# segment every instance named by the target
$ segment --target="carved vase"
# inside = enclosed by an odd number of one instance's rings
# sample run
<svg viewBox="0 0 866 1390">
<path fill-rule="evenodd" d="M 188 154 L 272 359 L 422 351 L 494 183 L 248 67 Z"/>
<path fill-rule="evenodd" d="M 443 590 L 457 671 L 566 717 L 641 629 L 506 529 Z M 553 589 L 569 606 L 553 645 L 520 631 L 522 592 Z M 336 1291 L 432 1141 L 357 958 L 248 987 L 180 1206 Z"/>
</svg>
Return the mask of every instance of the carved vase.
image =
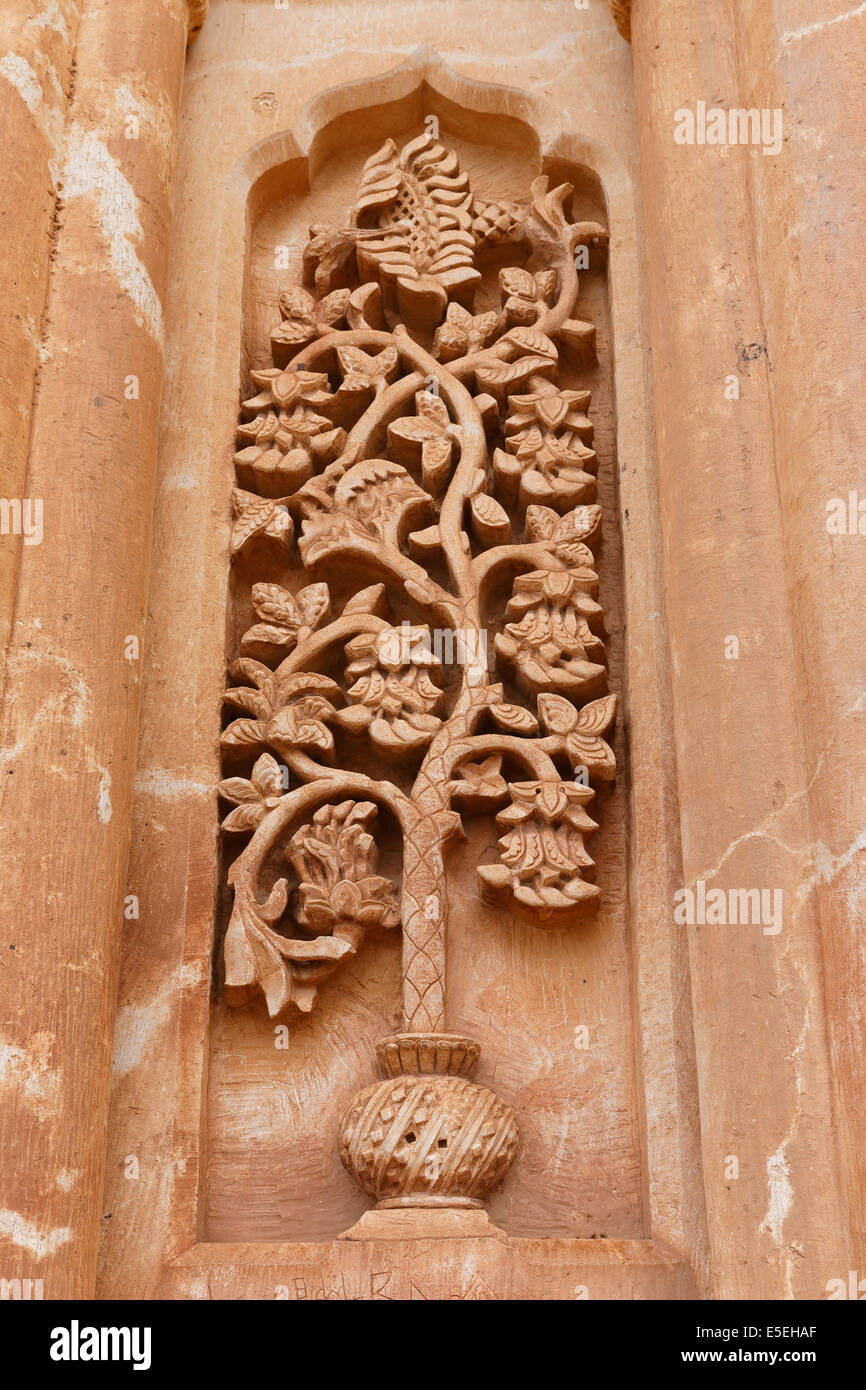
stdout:
<svg viewBox="0 0 866 1390">
<path fill-rule="evenodd" d="M 470 1039 L 442 1034 L 400 1034 L 385 1039 L 376 1048 L 387 1079 L 363 1090 L 351 1101 L 340 1123 L 340 1152 L 343 1163 L 361 1187 L 376 1200 L 376 1213 L 400 1210 L 415 1213 L 414 1220 L 390 1221 L 393 1233 L 416 1228 L 420 1216 L 427 1235 L 466 1231 L 467 1220 L 454 1217 L 461 1209 L 476 1209 L 479 1218 L 469 1224 L 480 1234 L 496 1231 L 482 1211 L 482 1198 L 505 1176 L 517 1151 L 518 1133 L 512 1109 L 492 1092 L 468 1079 L 478 1060 L 480 1046 Z M 358 1234 L 369 1234 L 370 1220 L 363 1217 Z M 390 1228 L 387 1218 L 381 1223 L 383 1235 Z"/>
</svg>

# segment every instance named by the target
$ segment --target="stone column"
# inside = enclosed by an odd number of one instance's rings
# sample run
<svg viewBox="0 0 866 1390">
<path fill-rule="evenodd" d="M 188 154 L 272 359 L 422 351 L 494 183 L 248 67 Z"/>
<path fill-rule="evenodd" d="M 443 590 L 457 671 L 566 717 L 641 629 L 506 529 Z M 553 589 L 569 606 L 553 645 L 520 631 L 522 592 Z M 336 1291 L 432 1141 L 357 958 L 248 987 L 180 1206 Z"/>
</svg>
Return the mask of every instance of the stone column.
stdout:
<svg viewBox="0 0 866 1390">
<path fill-rule="evenodd" d="M 824 987 L 840 1133 L 839 1159 L 846 1182 L 854 1249 L 851 1267 L 866 1277 L 866 956 L 866 647 L 863 636 L 866 606 L 866 418 L 862 386 L 864 352 L 862 240 L 862 99 L 866 12 L 845 0 L 822 6 L 816 15 L 789 0 L 768 7 L 757 0 L 741 0 L 742 26 L 755 57 L 743 104 L 782 110 L 784 138 L 781 154 L 751 160 L 763 309 L 767 333 L 776 456 L 805 734 L 808 799 L 814 845 L 812 860 L 799 892 L 819 913 L 824 957 Z M 846 1279 L 847 1269 L 827 1272 Z"/>
<path fill-rule="evenodd" d="M 185 0 L 79 0 L 77 5 L 46 7 L 46 14 L 80 19 L 59 180 L 60 192 L 27 470 L 26 495 L 42 502 L 43 542 L 21 548 L 0 733 L 0 834 L 4 855 L 0 942 L 3 960 L 0 1052 L 4 1145 L 0 1161 L 0 1276 L 42 1279 L 44 1298 L 81 1297 L 92 1293 L 100 1224 L 106 1120 L 119 942 L 122 930 L 150 547 L 173 165 L 188 16 Z M 37 94 L 18 64 L 25 104 Z M 32 255 L 44 259 L 45 237 Z"/>
<path fill-rule="evenodd" d="M 0 493 L 10 509 L 0 515 L 0 692 L 10 632 L 18 561 L 23 541 L 23 522 L 29 520 L 25 495 L 27 458 L 52 250 L 62 138 L 72 83 L 73 60 L 80 16 L 79 0 L 58 0 L 52 12 L 40 15 L 34 0 L 6 0 L 0 12 L 0 122 L 6 154 L 0 199 L 0 233 L 4 271 L 0 280 L 0 437 L 3 441 Z"/>
<path fill-rule="evenodd" d="M 834 1137 L 818 925 L 814 896 L 802 894 L 811 870 L 801 663 L 793 634 L 774 416 L 794 405 L 793 391 L 774 404 L 750 170 L 763 155 L 748 148 L 676 143 L 674 113 L 701 103 L 724 108 L 747 106 L 742 75 L 754 61 L 748 23 L 735 0 L 704 7 L 689 0 L 635 0 L 631 16 L 650 305 L 652 356 L 685 886 L 693 889 L 695 913 L 700 915 L 701 890 L 723 889 L 728 919 L 734 892 L 766 892 L 767 919 L 748 926 L 701 922 L 681 928 L 688 936 L 696 1034 L 704 1173 L 715 1297 L 819 1298 L 826 1279 L 847 1267 L 844 1209 Z M 811 195 L 802 188 L 796 218 Z"/>
</svg>

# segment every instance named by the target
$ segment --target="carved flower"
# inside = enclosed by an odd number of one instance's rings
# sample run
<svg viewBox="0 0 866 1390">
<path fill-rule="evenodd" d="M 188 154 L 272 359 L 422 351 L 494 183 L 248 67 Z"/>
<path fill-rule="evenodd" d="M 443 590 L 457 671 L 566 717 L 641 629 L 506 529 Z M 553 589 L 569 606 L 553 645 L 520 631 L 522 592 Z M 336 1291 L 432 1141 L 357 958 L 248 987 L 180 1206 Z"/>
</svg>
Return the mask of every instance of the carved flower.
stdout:
<svg viewBox="0 0 866 1390">
<path fill-rule="evenodd" d="M 598 592 L 598 578 L 595 568 L 595 558 L 586 541 L 596 539 L 600 531 L 602 518 L 601 508 L 596 504 L 578 507 L 562 516 L 549 507 L 533 505 L 526 509 L 526 530 L 528 539 L 545 544 L 550 552 L 569 567 L 569 571 L 584 591 L 593 595 Z"/>
<path fill-rule="evenodd" d="M 451 784 L 451 797 L 465 809 L 471 811 L 482 811 L 500 804 L 507 793 L 507 784 L 501 775 L 502 757 L 498 755 L 493 755 L 478 763 L 464 762 L 458 767 L 459 779 Z"/>
<path fill-rule="evenodd" d="M 504 312 L 508 326 L 532 326 L 545 308 L 553 302 L 556 283 L 556 274 L 554 270 L 541 271 L 534 275 L 522 268 L 509 267 L 500 270 L 499 279 L 500 288 L 504 298 Z"/>
<path fill-rule="evenodd" d="M 604 657 L 604 644 L 590 629 L 585 618 L 598 618 L 601 613 L 599 605 L 581 590 L 579 581 L 567 571 L 539 571 L 516 577 L 513 595 L 507 606 L 506 615 L 513 619 L 495 639 L 496 653 L 513 671 L 520 687 L 532 693 L 554 690 L 572 693 L 588 693 L 603 685 L 606 668 L 587 659 L 589 654 Z"/>
<path fill-rule="evenodd" d="M 436 331 L 433 344 L 433 355 L 445 364 L 487 346 L 501 325 L 500 315 L 495 312 L 487 312 L 475 316 L 453 300 L 448 306 L 445 321 Z"/>
<path fill-rule="evenodd" d="M 270 754 L 262 754 L 255 763 L 249 780 L 238 777 L 222 780 L 218 786 L 218 794 L 236 806 L 222 822 L 222 829 L 229 831 L 248 831 L 256 828 L 268 812 L 278 805 L 286 789 L 281 768 Z"/>
<path fill-rule="evenodd" d="M 335 428 L 331 419 L 318 412 L 317 408 L 333 402 L 326 373 L 273 369 L 251 372 L 252 380 L 262 388 L 259 394 L 243 403 L 243 410 L 252 416 L 238 428 L 239 437 L 254 441 L 235 455 L 240 477 L 246 474 L 259 485 L 268 484 L 292 491 L 312 476 L 316 466 L 331 462 L 342 450 L 346 435 L 342 427 Z"/>
<path fill-rule="evenodd" d="M 592 436 L 592 425 L 585 413 L 590 397 L 590 392 L 561 390 L 545 382 L 538 390 L 526 395 L 511 395 L 509 402 L 511 412 L 505 423 L 506 451 L 495 450 L 494 472 L 505 499 L 513 504 L 519 496 L 522 503 L 553 501 L 561 507 L 592 499 L 596 481 L 587 469 L 594 467 L 596 454 L 582 442 Z"/>
<path fill-rule="evenodd" d="M 286 505 L 288 498 L 263 498 L 236 488 L 232 494 L 232 503 L 235 516 L 231 542 L 231 559 L 235 560 L 243 548 L 255 537 L 263 536 L 275 539 L 286 551 L 290 547 L 294 532 L 294 525 Z"/>
<path fill-rule="evenodd" d="M 225 692 L 225 700 L 248 711 L 256 717 L 234 720 L 222 734 L 221 743 L 225 748 L 268 745 L 285 754 L 292 751 L 313 750 L 329 756 L 334 748 L 333 735 L 325 723 L 337 714 L 330 698 L 340 693 L 336 682 L 316 673 L 301 673 L 282 677 L 261 666 L 267 676 L 259 676 L 258 688 L 232 687 Z"/>
<path fill-rule="evenodd" d="M 357 678 L 347 694 L 353 706 L 336 714 L 337 721 L 351 730 L 367 729 L 373 743 L 384 749 L 412 751 L 425 747 L 442 723 L 433 712 L 444 692 L 430 679 L 428 668 L 437 664 L 428 627 L 404 624 L 403 628 L 389 627 L 374 633 L 363 633 L 346 644 L 346 652 L 352 661 L 346 669 L 347 678 Z"/>
<path fill-rule="evenodd" d="M 372 927 L 392 928 L 399 924 L 399 905 L 395 886 L 389 879 L 374 873 L 378 860 L 378 847 L 367 827 L 377 814 L 374 803 L 349 801 L 320 808 L 314 815 L 312 824 L 301 827 L 292 838 L 287 852 L 298 879 L 300 903 L 295 919 L 299 925 L 314 934 L 335 936 L 348 941 L 357 949 L 366 930 Z"/>
<path fill-rule="evenodd" d="M 337 355 L 343 374 L 343 380 L 339 389 L 345 393 L 372 392 L 377 396 L 383 391 L 387 382 L 393 379 L 398 365 L 398 357 L 397 348 L 387 347 L 377 354 L 369 354 L 356 347 L 349 346 L 337 349 Z"/>
<path fill-rule="evenodd" d="M 262 621 L 249 628 L 241 640 L 241 655 L 267 659 L 275 655 L 283 655 L 304 639 L 330 615 L 330 598 L 328 586 L 321 582 L 301 589 L 295 597 L 279 585 L 271 583 L 259 583 L 252 586 L 252 600 L 256 613 Z"/>
<path fill-rule="evenodd" d="M 585 767 L 588 772 L 603 780 L 613 780 L 616 775 L 616 761 L 612 749 L 600 735 L 605 732 L 615 719 L 617 698 L 615 694 L 610 694 L 577 710 L 571 702 L 556 694 L 541 694 L 538 698 L 538 715 L 546 732 L 565 736 L 565 745 L 573 768 Z"/>
<path fill-rule="evenodd" d="M 388 427 L 388 443 L 392 454 L 399 463 L 410 465 L 420 462 L 423 487 L 436 496 L 443 490 L 450 473 L 453 443 L 461 432 L 451 421 L 446 406 L 439 396 L 423 389 L 415 395 L 417 415 L 394 420 Z"/>
<path fill-rule="evenodd" d="M 573 914 L 592 906 L 601 894 L 594 884 L 584 881 L 583 873 L 594 870 L 594 862 L 584 848 L 584 836 L 598 828 L 582 808 L 595 796 L 590 787 L 553 780 L 508 784 L 511 804 L 497 815 L 497 823 L 508 831 L 500 840 L 500 863 L 478 867 L 485 895 L 496 902 L 511 902 L 515 907 L 529 909 L 533 919 L 544 923 L 564 913 Z"/>
<path fill-rule="evenodd" d="M 280 292 L 279 305 L 283 318 L 279 326 L 272 331 L 270 337 L 275 362 L 286 349 L 294 352 L 315 339 L 333 330 L 345 317 L 351 292 L 348 288 L 338 289 L 318 300 L 307 290 L 300 286 L 292 286 Z"/>
</svg>

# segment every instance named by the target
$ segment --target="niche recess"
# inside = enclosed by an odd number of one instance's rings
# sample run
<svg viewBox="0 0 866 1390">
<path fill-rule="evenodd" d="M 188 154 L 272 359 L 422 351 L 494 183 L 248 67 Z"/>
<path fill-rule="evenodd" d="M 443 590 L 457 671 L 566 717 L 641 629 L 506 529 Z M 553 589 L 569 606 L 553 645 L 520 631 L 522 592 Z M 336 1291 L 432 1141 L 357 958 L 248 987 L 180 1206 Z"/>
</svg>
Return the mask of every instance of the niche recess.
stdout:
<svg viewBox="0 0 866 1390">
<path fill-rule="evenodd" d="M 476 866 L 497 863 L 498 808 L 460 806 L 466 838 L 453 843 L 443 861 L 447 919 L 444 959 L 445 1032 L 477 1040 L 482 1049 L 474 1079 L 513 1110 L 520 1138 L 511 1166 L 486 1199 L 490 1218 L 511 1236 L 641 1238 L 647 1235 L 640 1130 L 640 1082 L 635 1069 L 634 990 L 629 913 L 628 754 L 621 716 L 606 735 L 617 757 L 616 781 L 591 778 L 596 795 L 588 811 L 600 827 L 589 842 L 600 899 L 589 915 L 557 926 L 484 897 Z M 203 1235 L 209 1241 L 324 1241 L 352 1227 L 372 1203 L 340 1162 L 340 1119 L 350 1100 L 377 1080 L 376 1044 L 406 1027 L 400 930 L 370 929 L 359 949 L 321 983 L 314 1009 L 270 1015 L 260 991 L 232 1007 L 225 997 L 222 949 L 233 903 L 225 879 L 250 836 L 230 833 L 223 837 L 204 1145 Z M 542 160 L 533 130 L 518 118 L 470 113 L 424 86 L 407 98 L 341 115 L 323 129 L 308 159 L 291 159 L 259 181 L 250 198 L 239 400 L 250 400 L 261 389 L 250 374 L 272 367 L 270 335 L 280 322 L 280 292 L 304 282 L 304 253 L 312 226 L 345 227 L 357 199 L 365 165 L 390 138 L 399 152 L 438 122 L 438 143 L 454 152 L 477 200 L 485 204 L 530 206 L 533 181 L 546 175 L 549 189 L 572 185 L 562 209 L 567 223 L 609 223 L 600 183 L 590 169 L 562 160 Z M 616 427 L 606 257 L 592 246 L 572 317 L 595 326 L 595 350 L 561 351 L 555 377 L 558 391 L 589 391 L 602 527 L 595 549 L 608 691 L 624 691 L 623 563 L 617 486 Z M 293 594 L 313 581 L 328 582 L 333 615 L 362 585 L 383 582 L 375 563 L 324 561 L 314 576 L 302 573 L 295 544 L 287 555 L 273 535 L 242 550 L 228 577 L 227 664 L 238 658 L 242 637 L 259 619 L 251 599 L 253 583 L 280 585 Z M 337 765 L 353 773 L 411 783 L 414 766 L 339 730 Z M 473 297 L 459 293 L 474 315 L 502 310 L 499 271 L 527 257 L 491 243 L 477 262 L 482 273 Z M 400 882 L 402 837 L 395 817 L 380 806 L 375 837 L 380 851 L 375 874 Z M 509 618 L 504 615 L 514 571 L 509 569 L 488 592 L 484 619 L 490 655 Z M 386 583 L 392 625 L 433 623 L 398 585 Z M 503 684 L 503 703 L 534 712 L 537 697 L 501 663 L 492 679 Z M 258 750 L 229 748 L 222 775 L 247 778 Z M 400 545 L 439 582 L 446 567 L 434 548 L 427 558 L 403 536 Z M 462 672 L 456 667 L 436 675 L 447 710 L 456 698 Z M 527 770 L 506 751 L 497 773 L 508 784 L 527 781 Z M 420 313 L 411 335 L 427 351 L 433 345 L 434 325 Z M 532 394 L 539 382 L 526 379 L 500 393 L 501 421 L 508 415 L 507 394 Z M 583 784 L 563 751 L 552 755 L 563 783 Z M 342 679 L 344 660 L 340 651 L 319 663 L 321 673 Z M 518 543 L 525 508 L 505 506 Z M 327 371 L 332 395 L 340 379 L 328 357 L 310 369 Z M 489 457 L 506 443 L 500 422 L 488 437 Z M 387 431 L 381 428 L 374 457 L 387 457 Z M 266 873 L 270 887 L 278 876 L 275 857 Z M 279 499 L 282 490 L 266 482 L 264 492 Z M 412 398 L 399 415 L 415 414 Z M 472 555 L 485 549 L 475 536 Z M 244 713 L 233 708 L 223 724 Z"/>
</svg>

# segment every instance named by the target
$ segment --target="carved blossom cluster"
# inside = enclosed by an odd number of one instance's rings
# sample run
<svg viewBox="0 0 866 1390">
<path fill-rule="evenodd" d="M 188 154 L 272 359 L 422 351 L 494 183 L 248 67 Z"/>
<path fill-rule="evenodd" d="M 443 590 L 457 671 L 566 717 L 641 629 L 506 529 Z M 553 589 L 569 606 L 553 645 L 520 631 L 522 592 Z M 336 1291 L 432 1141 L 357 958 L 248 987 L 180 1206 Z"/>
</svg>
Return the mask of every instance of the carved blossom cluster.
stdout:
<svg viewBox="0 0 866 1390">
<path fill-rule="evenodd" d="M 373 744 L 384 750 L 412 751 L 425 747 L 443 722 L 434 712 L 444 692 L 430 679 L 429 670 L 437 665 L 429 628 L 415 625 L 407 630 L 390 627 L 376 633 L 362 633 L 346 645 L 346 654 L 351 658 L 345 675 L 354 682 L 347 691 L 351 706 L 336 717 L 343 726 L 352 730 L 366 730 Z"/>
<path fill-rule="evenodd" d="M 500 863 L 480 866 L 478 870 L 486 895 L 496 902 L 511 901 L 518 907 L 531 910 L 542 924 L 551 923 L 562 909 L 586 908 L 599 898 L 599 889 L 584 878 L 595 864 L 584 848 L 584 836 L 599 828 L 582 808 L 595 796 L 590 787 L 559 781 L 535 781 L 509 784 L 510 804 L 496 816 L 497 824 L 507 831 L 500 840 Z"/>
<path fill-rule="evenodd" d="M 391 880 L 374 872 L 378 861 L 378 848 L 369 827 L 378 814 L 374 803 L 346 800 L 334 806 L 325 806 L 315 812 L 311 823 L 301 827 L 291 839 L 287 853 L 298 881 L 299 906 L 294 919 L 301 928 L 316 935 L 329 935 L 346 940 L 357 950 L 366 931 L 373 927 L 393 928 L 399 924 L 399 907 L 395 886 Z"/>
</svg>

